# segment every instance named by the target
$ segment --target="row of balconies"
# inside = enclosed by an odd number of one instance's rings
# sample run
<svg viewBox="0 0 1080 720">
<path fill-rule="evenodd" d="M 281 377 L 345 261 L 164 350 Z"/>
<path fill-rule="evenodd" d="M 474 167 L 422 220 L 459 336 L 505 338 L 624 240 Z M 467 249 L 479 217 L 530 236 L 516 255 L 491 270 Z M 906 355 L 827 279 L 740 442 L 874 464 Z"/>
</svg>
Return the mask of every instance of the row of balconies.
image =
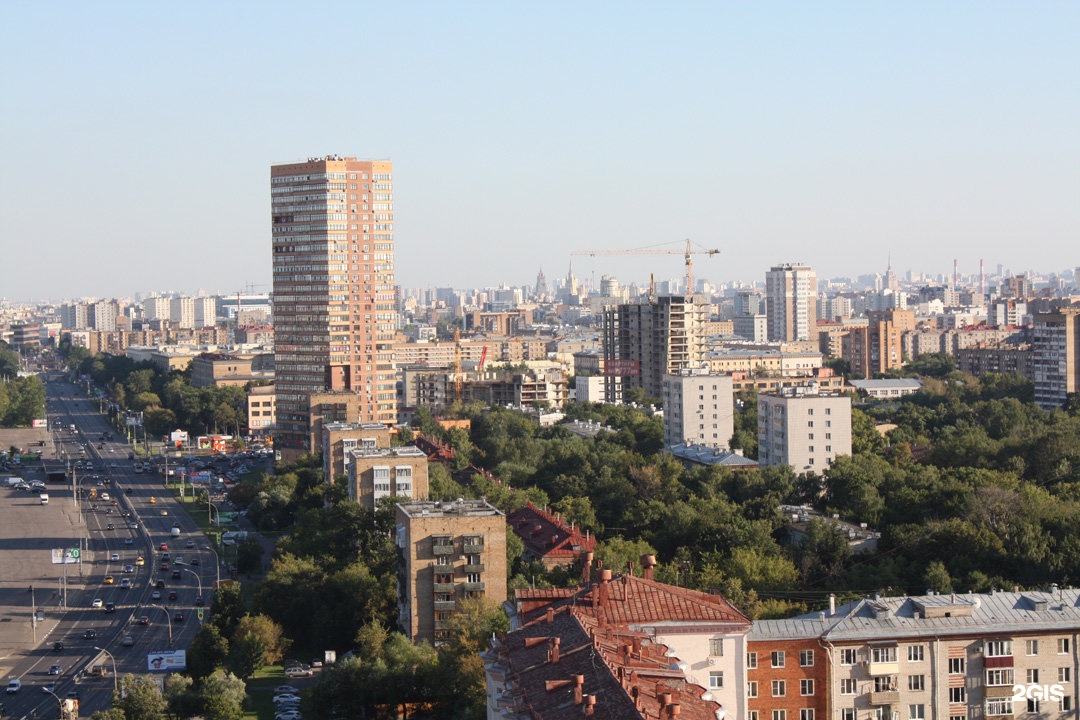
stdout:
<svg viewBox="0 0 1080 720">
<path fill-rule="evenodd" d="M 433 583 L 433 593 L 453 593 L 457 588 L 461 588 L 465 592 L 485 591 L 485 583 L 481 581 L 479 582 L 449 583 Z"/>
<path fill-rule="evenodd" d="M 484 544 L 480 543 L 465 541 L 462 545 L 461 553 L 466 555 L 471 554 L 480 554 L 484 552 Z M 433 544 L 432 549 L 434 555 L 438 556 L 442 556 L 455 554 L 455 546 L 452 542 L 448 544 Z"/>
</svg>

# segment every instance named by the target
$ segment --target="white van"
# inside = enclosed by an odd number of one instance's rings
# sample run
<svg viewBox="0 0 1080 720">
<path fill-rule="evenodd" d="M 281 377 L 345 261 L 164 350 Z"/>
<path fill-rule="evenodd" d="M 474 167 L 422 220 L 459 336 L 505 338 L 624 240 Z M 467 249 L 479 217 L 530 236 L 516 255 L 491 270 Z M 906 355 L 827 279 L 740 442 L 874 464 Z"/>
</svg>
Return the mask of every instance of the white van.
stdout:
<svg viewBox="0 0 1080 720">
<path fill-rule="evenodd" d="M 181 533 L 181 529 L 177 526 L 173 526 L 171 529 L 171 536 L 174 537 L 180 537 Z"/>
<path fill-rule="evenodd" d="M 49 504 L 49 494 L 43 493 L 39 495 L 40 504 L 45 505 Z"/>
</svg>

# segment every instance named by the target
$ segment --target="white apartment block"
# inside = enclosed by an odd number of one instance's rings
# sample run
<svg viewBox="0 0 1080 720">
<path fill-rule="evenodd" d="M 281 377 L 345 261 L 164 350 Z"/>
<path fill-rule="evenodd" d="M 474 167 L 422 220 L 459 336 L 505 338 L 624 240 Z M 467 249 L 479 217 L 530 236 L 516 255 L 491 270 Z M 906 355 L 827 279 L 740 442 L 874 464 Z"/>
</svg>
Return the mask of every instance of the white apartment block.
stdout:
<svg viewBox="0 0 1080 720">
<path fill-rule="evenodd" d="M 195 328 L 195 302 L 194 298 L 188 297 L 177 297 L 170 300 L 169 320 L 179 328 L 191 329 Z"/>
<path fill-rule="evenodd" d="M 733 382 L 730 375 L 709 374 L 706 370 L 683 370 L 676 374 L 664 375 L 662 383 L 662 398 L 664 410 L 665 446 L 688 444 L 727 449 L 734 431 L 734 409 Z"/>
<path fill-rule="evenodd" d="M 202 296 L 193 299 L 194 305 L 194 320 L 196 328 L 211 327 L 216 324 L 217 314 L 217 298 L 213 296 Z"/>
<path fill-rule="evenodd" d="M 758 461 L 760 466 L 790 465 L 796 473 L 811 472 L 819 475 L 826 470 L 837 456 L 851 454 L 851 402 L 849 396 L 830 394 L 803 394 L 795 392 L 782 394 L 763 394 L 758 396 Z"/>
<path fill-rule="evenodd" d="M 144 313 L 145 320 L 161 320 L 170 318 L 170 299 L 166 297 L 152 297 L 143 301 Z"/>
</svg>

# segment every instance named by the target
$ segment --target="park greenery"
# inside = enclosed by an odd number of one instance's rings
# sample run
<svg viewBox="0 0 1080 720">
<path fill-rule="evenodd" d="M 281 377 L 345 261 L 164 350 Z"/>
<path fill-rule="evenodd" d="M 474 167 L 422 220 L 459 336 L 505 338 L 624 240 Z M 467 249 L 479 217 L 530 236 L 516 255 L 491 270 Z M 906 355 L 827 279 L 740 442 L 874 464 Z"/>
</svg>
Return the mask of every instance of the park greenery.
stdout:
<svg viewBox="0 0 1080 720">
<path fill-rule="evenodd" d="M 0 342 L 0 427 L 29 427 L 34 419 L 45 418 L 45 393 L 43 384 L 37 376 L 22 377 L 18 375 L 20 359 L 19 354 Z"/>
</svg>

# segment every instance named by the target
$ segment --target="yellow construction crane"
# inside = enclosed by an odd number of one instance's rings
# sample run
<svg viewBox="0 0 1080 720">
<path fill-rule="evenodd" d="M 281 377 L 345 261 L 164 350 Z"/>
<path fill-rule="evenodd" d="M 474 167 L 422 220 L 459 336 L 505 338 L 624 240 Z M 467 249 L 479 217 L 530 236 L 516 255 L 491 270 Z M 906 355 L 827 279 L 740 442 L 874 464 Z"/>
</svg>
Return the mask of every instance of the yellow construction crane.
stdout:
<svg viewBox="0 0 1080 720">
<path fill-rule="evenodd" d="M 704 248 L 697 250 L 692 248 L 691 240 L 687 239 L 685 243 L 685 249 L 681 250 L 656 246 L 622 250 L 582 250 L 572 251 L 571 255 L 599 256 L 620 255 L 685 255 L 685 291 L 688 295 L 693 293 L 692 256 L 697 255 L 704 255 L 710 257 L 720 253 L 720 249 L 712 249 Z"/>
</svg>

